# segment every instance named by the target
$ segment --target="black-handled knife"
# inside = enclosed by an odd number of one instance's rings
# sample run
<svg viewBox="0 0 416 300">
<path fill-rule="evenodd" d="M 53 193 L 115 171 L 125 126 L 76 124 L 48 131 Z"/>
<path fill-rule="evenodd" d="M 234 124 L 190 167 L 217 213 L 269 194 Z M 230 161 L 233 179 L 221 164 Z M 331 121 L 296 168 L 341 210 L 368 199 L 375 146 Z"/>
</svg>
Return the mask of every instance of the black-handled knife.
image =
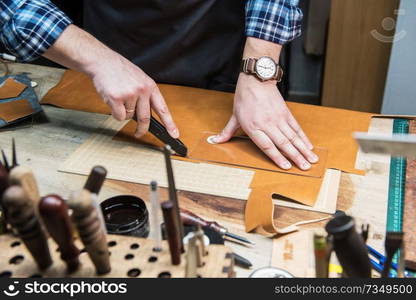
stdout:
<svg viewBox="0 0 416 300">
<path fill-rule="evenodd" d="M 187 152 L 188 150 L 181 140 L 177 139 L 174 138 L 170 136 L 166 128 L 158 121 L 152 116 L 150 120 L 149 131 L 151 133 L 158 139 L 164 143 L 164 144 L 168 145 L 179 155 L 183 157 L 187 157 Z M 137 121 L 137 117 L 135 116 L 132 118 Z"/>
</svg>

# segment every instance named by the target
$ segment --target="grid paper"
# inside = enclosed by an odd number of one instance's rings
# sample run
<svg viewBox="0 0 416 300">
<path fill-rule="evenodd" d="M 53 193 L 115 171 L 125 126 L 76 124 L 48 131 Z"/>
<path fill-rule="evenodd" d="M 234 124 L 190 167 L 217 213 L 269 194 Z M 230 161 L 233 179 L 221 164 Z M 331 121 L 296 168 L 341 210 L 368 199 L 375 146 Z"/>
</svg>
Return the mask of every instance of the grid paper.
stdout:
<svg viewBox="0 0 416 300">
<path fill-rule="evenodd" d="M 135 183 L 148 184 L 153 180 L 157 181 L 159 186 L 167 187 L 167 178 L 164 157 L 162 152 L 139 145 L 121 141 L 114 141 L 108 131 L 114 131 L 114 136 L 127 122 L 119 122 L 111 117 L 104 122 L 102 131 L 93 135 L 88 139 L 64 162 L 59 171 L 84 175 L 88 175 L 93 167 L 97 165 L 103 165 L 108 171 L 107 178 Z M 248 199 L 251 191 L 250 187 L 255 171 L 246 170 L 203 163 L 182 161 L 173 159 L 172 164 L 174 172 L 176 185 L 179 190 L 183 190 L 244 200 Z"/>
</svg>

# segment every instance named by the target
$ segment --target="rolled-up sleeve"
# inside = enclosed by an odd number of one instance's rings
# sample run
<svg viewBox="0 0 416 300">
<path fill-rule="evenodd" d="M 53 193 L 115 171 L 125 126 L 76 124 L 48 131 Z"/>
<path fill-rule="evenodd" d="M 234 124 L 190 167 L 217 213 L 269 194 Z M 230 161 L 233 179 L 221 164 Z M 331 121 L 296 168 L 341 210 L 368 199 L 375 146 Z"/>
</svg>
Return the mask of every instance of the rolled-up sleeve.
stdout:
<svg viewBox="0 0 416 300">
<path fill-rule="evenodd" d="M 301 35 L 301 23 L 303 16 L 301 9 L 298 6 L 299 0 L 248 0 L 246 4 L 246 36 L 250 37 L 254 37 L 283 45 L 293 40 Z"/>
<path fill-rule="evenodd" d="M 2 0 L 0 3 L 0 39 L 10 53 L 17 57 L 18 61 L 30 61 L 42 55 L 58 39 L 61 34 L 72 22 L 63 12 L 48 0 Z"/>
</svg>

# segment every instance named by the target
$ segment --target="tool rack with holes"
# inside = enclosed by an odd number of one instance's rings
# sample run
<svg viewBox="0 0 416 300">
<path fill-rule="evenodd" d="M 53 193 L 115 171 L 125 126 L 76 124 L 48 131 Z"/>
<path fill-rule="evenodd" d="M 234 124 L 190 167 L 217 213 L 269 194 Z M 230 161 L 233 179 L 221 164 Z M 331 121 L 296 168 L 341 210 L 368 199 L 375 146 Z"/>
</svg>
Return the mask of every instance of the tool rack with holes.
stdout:
<svg viewBox="0 0 416 300">
<path fill-rule="evenodd" d="M 114 235 L 107 235 L 108 247 L 110 253 L 111 271 L 106 274 L 98 276 L 93 265 L 86 252 L 82 247 L 82 243 L 77 239 L 74 243 L 81 249 L 80 260 L 80 267 L 74 272 L 68 275 L 65 263 L 60 258 L 60 253 L 56 244 L 50 238 L 49 243 L 53 264 L 45 270 L 40 271 L 28 251 L 22 242 L 17 238 L 9 234 L 0 236 L 0 244 L 4 247 L 0 254 L 0 277 L 88 277 L 129 277 L 136 278 L 140 277 L 147 278 L 181 278 L 185 277 L 186 259 L 182 259 L 180 265 L 172 265 L 169 253 L 169 246 L 163 241 L 161 251 L 155 251 L 155 243 L 151 240 L 139 238 Z M 228 248 L 221 245 L 210 245 L 207 250 L 207 255 L 203 257 L 203 261 L 202 266 L 197 268 L 197 276 L 202 278 L 206 277 L 225 278 L 234 276 L 233 269 L 233 257 L 231 252 Z"/>
</svg>

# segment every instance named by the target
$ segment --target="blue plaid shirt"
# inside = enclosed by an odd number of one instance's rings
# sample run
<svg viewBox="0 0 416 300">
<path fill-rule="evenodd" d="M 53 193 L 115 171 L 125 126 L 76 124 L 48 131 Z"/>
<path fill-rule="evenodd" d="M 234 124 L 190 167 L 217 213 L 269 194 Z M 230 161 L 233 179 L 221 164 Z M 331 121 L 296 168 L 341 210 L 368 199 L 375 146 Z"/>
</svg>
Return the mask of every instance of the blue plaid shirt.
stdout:
<svg viewBox="0 0 416 300">
<path fill-rule="evenodd" d="M 303 16 L 302 12 L 298 6 L 299 0 L 248 0 L 246 6 L 246 36 L 254 37 L 280 44 L 286 44 L 301 35 L 301 23 Z"/>
<path fill-rule="evenodd" d="M 21 61 L 30 61 L 40 56 L 53 44 L 63 31 L 72 22 L 69 18 L 48 0 L 0 0 L 0 39 L 7 49 Z M 246 35 L 266 40 L 280 44 L 284 44 L 296 38 L 301 32 L 301 28 L 302 12 L 297 6 L 299 0 L 247 0 L 246 9 Z"/>
</svg>

